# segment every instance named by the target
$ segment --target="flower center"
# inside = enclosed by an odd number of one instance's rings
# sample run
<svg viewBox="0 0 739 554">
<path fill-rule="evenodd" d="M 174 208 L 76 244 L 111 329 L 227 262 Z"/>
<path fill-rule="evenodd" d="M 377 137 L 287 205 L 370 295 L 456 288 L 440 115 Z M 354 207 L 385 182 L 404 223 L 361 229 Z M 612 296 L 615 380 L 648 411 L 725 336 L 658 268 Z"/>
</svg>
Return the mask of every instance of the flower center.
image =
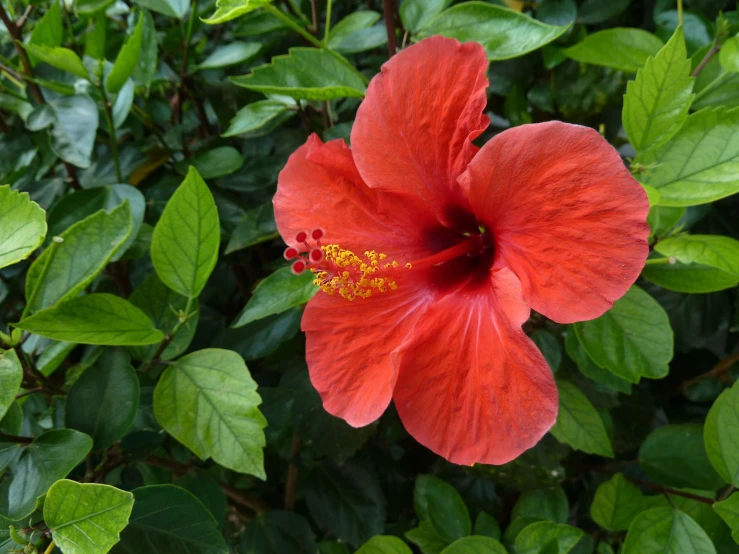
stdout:
<svg viewBox="0 0 739 554">
<path fill-rule="evenodd" d="M 321 245 L 324 233 L 320 228 L 309 232 L 299 232 L 296 236 L 296 241 L 301 247 L 288 247 L 283 254 L 287 260 L 295 260 L 292 265 L 292 271 L 296 274 L 301 274 L 307 269 L 315 274 L 314 284 L 329 294 L 338 293 L 347 300 L 352 301 L 356 298 L 369 298 L 375 292 L 383 293 L 398 289 L 398 281 L 410 270 L 422 270 L 441 265 L 463 256 L 473 256 L 482 252 L 486 247 L 482 234 L 471 234 L 457 244 L 438 253 L 412 262 L 400 263 L 396 261 L 388 261 L 388 255 L 373 250 L 364 252 L 361 256 L 336 244 Z"/>
</svg>

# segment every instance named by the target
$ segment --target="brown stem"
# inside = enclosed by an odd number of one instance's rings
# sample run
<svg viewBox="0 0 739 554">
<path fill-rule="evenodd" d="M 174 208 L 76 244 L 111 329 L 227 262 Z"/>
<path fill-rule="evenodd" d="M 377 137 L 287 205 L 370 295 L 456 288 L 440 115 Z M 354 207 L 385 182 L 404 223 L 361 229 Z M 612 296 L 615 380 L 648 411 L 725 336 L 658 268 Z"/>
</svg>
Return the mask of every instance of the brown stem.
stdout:
<svg viewBox="0 0 739 554">
<path fill-rule="evenodd" d="M 33 388 L 40 387 L 49 394 L 68 394 L 65 390 L 38 370 L 31 362 L 19 346 L 15 346 L 15 350 L 24 374 L 24 388 Z"/>
<path fill-rule="evenodd" d="M 260 513 L 269 510 L 269 506 L 260 500 L 246 496 L 237 489 L 216 479 L 213 479 L 218 486 L 223 490 L 224 494 L 236 504 L 249 509 L 256 513 Z M 183 475 L 195 471 L 201 471 L 200 468 L 187 464 L 164 458 L 157 456 L 149 456 L 144 463 L 172 471 L 178 475 Z"/>
<path fill-rule="evenodd" d="M 35 393 L 44 391 L 44 387 L 34 387 L 30 389 L 29 389 L 22 393 L 16 395 L 15 398 L 16 400 Z"/>
<path fill-rule="evenodd" d="M 24 12 L 17 22 L 16 25 L 19 31 L 22 31 L 23 28 L 33 10 L 34 10 L 35 6 L 29 5 Z"/>
<path fill-rule="evenodd" d="M 673 495 L 691 499 L 700 502 L 708 504 L 713 504 L 717 502 L 716 500 L 706 497 L 689 493 L 676 489 L 659 485 L 630 476 L 622 473 L 623 477 L 633 483 L 654 491 L 667 495 Z M 597 466 L 583 465 L 578 467 L 580 470 L 597 472 L 602 474 L 613 475 L 615 472 L 605 467 Z M 562 464 L 567 467 L 571 464 Z"/>
<path fill-rule="evenodd" d="M 106 272 L 116 285 L 122 295 L 126 298 L 131 295 L 132 289 L 128 269 L 128 265 L 126 261 L 111 262 L 106 269 Z"/>
<path fill-rule="evenodd" d="M 703 59 L 699 63 L 691 74 L 692 77 L 697 77 L 705 67 L 710 61 L 716 53 L 718 53 L 720 49 L 719 45 L 714 44 L 707 52 Z"/>
<path fill-rule="evenodd" d="M 15 22 L 11 20 L 2 3 L 0 3 L 0 17 L 12 39 L 15 48 L 22 66 L 24 74 L 31 80 L 27 80 L 29 89 L 32 95 L 38 104 L 45 104 L 46 102 L 40 87 L 33 80 L 33 71 L 31 63 L 26 51 L 22 45 L 23 43 L 21 29 Z M 67 181 L 75 190 L 81 190 L 75 167 L 65 161 L 63 161 L 68 176 Z"/>
<path fill-rule="evenodd" d="M 317 7 L 317 0 L 310 0 L 312 17 L 311 30 L 312 33 L 316 34 L 318 30 Z"/>
<path fill-rule="evenodd" d="M 301 444 L 299 438 L 294 434 L 292 438 L 290 457 L 291 461 L 288 467 L 288 471 L 286 481 L 284 499 L 284 509 L 288 511 L 294 511 L 298 472 L 298 467 L 295 461 L 299 453 Z"/>
<path fill-rule="evenodd" d="M 35 440 L 31 437 L 25 437 L 21 436 L 11 435 L 0 433 L 0 441 L 20 443 L 21 444 L 30 444 Z"/>
<path fill-rule="evenodd" d="M 397 9 L 395 0 L 383 0 L 384 17 L 388 41 L 388 49 L 389 57 L 391 57 L 397 52 L 397 39 L 396 35 L 397 17 Z"/>
<path fill-rule="evenodd" d="M 680 387 L 680 392 L 684 392 L 694 384 L 706 378 L 713 377 L 719 378 L 730 370 L 734 363 L 739 362 L 739 353 L 735 353 L 720 361 L 709 371 L 696 377 L 684 381 Z"/>
</svg>

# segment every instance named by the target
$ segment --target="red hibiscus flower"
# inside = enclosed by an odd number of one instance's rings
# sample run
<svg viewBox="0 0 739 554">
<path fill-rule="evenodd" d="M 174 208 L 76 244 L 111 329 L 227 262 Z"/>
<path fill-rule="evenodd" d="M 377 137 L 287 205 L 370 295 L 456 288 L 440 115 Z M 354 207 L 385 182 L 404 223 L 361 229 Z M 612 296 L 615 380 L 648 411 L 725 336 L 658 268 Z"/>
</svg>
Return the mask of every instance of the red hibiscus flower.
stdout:
<svg viewBox="0 0 739 554">
<path fill-rule="evenodd" d="M 280 174 L 274 204 L 278 229 L 289 246 L 285 257 L 298 257 L 294 270 L 313 269 L 322 290 L 309 302 L 302 319 L 310 377 L 328 412 L 358 427 L 378 419 L 393 399 L 404 426 L 420 443 L 456 464 L 505 464 L 538 442 L 556 421 L 558 398 L 552 373 L 536 345 L 520 330 L 532 308 L 560 324 L 589 319 L 602 315 L 635 281 L 648 254 L 647 197 L 612 147 L 593 129 L 559 122 L 525 125 L 502 132 L 479 149 L 471 143 L 486 127 L 487 58 L 481 45 L 433 36 L 394 56 L 371 82 L 352 129 L 351 149 L 340 139 L 324 144 L 315 134 L 293 154 Z"/>
</svg>

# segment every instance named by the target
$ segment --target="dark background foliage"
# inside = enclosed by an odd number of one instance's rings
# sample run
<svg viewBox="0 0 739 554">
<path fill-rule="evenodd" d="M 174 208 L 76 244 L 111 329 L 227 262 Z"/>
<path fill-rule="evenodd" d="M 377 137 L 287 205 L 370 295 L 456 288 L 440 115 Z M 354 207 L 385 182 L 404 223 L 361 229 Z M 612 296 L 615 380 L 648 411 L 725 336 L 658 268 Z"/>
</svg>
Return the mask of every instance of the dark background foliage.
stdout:
<svg viewBox="0 0 739 554">
<path fill-rule="evenodd" d="M 495 3 L 430 0 L 343 1 L 191 0 L 3 0 L 0 34 L 0 184 L 0 242 L 0 417 L 0 552 L 130 553 L 363 554 L 567 553 L 739 552 L 739 445 L 738 359 L 739 202 L 739 87 L 736 3 L 717 0 L 582 0 Z M 484 43 L 491 61 L 487 112 L 492 123 L 478 143 L 511 126 L 557 119 L 595 127 L 615 146 L 650 193 L 653 254 L 636 287 L 608 313 L 596 321 L 564 327 L 535 314 L 525 326 L 555 371 L 561 396 L 560 421 L 541 443 L 506 466 L 455 467 L 419 445 L 406 432 L 392 407 L 373 425 L 358 430 L 326 413 L 308 378 L 299 318 L 315 287 L 286 269 L 271 207 L 278 171 L 312 131 L 326 139 L 347 138 L 366 83 L 395 50 L 437 32 Z M 636 141 L 628 125 L 652 118 L 660 136 Z M 661 94 L 676 103 L 634 111 L 639 100 Z M 704 180 L 665 178 L 683 162 Z M 705 151 L 694 148 L 698 134 L 713 141 Z"/>
</svg>

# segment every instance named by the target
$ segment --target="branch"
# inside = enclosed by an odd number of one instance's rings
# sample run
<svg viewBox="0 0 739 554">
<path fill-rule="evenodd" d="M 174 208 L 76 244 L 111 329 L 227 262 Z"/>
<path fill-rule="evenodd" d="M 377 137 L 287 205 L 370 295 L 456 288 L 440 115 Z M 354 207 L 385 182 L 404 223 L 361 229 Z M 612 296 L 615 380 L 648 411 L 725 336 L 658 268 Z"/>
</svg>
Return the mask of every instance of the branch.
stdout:
<svg viewBox="0 0 739 554">
<path fill-rule="evenodd" d="M 260 500 L 246 496 L 237 489 L 216 479 L 209 475 L 214 481 L 223 491 L 225 495 L 235 503 L 256 513 L 264 512 L 269 510 L 269 506 Z M 149 456 L 144 463 L 172 471 L 176 474 L 183 475 L 195 471 L 202 471 L 202 469 L 192 465 L 178 462 L 157 456 Z"/>
<path fill-rule="evenodd" d="M 397 39 L 396 35 L 397 17 L 397 9 L 395 0 L 383 0 L 384 17 L 388 41 L 388 52 L 390 58 L 397 52 Z"/>
<path fill-rule="evenodd" d="M 292 438 L 290 457 L 290 463 L 288 467 L 288 471 L 286 481 L 284 499 L 284 509 L 287 511 L 292 511 L 294 510 L 298 473 L 298 467 L 295 461 L 299 453 L 301 444 L 299 438 L 294 434 Z"/>
<path fill-rule="evenodd" d="M 714 44 L 707 52 L 703 59 L 699 63 L 691 74 L 692 77 L 697 77 L 714 56 L 720 49 L 720 45 Z"/>
<path fill-rule="evenodd" d="M 684 392 L 694 384 L 706 378 L 713 377 L 719 378 L 730 370 L 734 363 L 739 362 L 739 353 L 735 353 L 720 361 L 709 371 L 696 377 L 684 381 L 680 387 L 680 392 Z"/>
<path fill-rule="evenodd" d="M 22 444 L 30 444 L 34 442 L 34 438 L 30 437 L 25 437 L 21 436 L 11 435 L 0 433 L 0 441 L 11 442 Z"/>
</svg>

